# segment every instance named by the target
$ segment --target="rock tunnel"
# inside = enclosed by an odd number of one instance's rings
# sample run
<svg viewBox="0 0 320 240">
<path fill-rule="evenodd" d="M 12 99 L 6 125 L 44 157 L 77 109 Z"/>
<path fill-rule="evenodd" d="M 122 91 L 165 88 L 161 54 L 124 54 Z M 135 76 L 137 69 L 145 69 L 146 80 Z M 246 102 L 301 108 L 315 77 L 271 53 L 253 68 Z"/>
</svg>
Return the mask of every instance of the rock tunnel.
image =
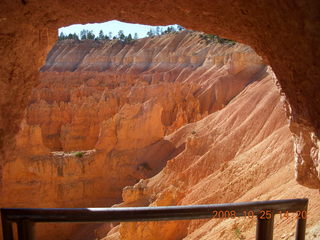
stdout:
<svg viewBox="0 0 320 240">
<path fill-rule="evenodd" d="M 17 133 L 27 99 L 32 89 L 37 83 L 39 69 L 43 64 L 46 56 L 56 40 L 58 28 L 64 26 L 77 23 L 100 22 L 116 19 L 129 22 L 154 25 L 178 23 L 190 29 L 212 33 L 250 45 L 273 69 L 281 87 L 282 93 L 286 100 L 287 113 L 290 120 L 290 128 L 294 137 L 295 153 L 296 178 L 299 183 L 310 188 L 320 188 L 320 156 L 319 152 L 320 106 L 319 61 L 320 5 L 319 1 L 294 1 L 286 2 L 273 0 L 269 1 L 250 2 L 242 0 L 236 1 L 214 1 L 204 0 L 200 2 L 178 0 L 173 2 L 168 0 L 160 1 L 131 1 L 127 0 L 115 1 L 96 0 L 92 1 L 57 1 L 15 0 L 2 3 L 0 20 L 1 30 L 1 72 L 0 127 L 1 165 L 14 158 L 14 144 L 13 137 Z"/>
<path fill-rule="evenodd" d="M 0 168 L 0 196 L 2 191 L 1 172 L 2 166 L 15 159 L 16 149 L 14 138 L 18 131 L 29 96 L 33 87 L 39 83 L 39 70 L 44 63 L 45 58 L 57 39 L 57 29 L 63 26 L 79 23 L 102 22 L 115 19 L 128 22 L 155 25 L 179 24 L 189 29 L 211 33 L 249 45 L 262 57 L 266 64 L 271 66 L 277 77 L 285 107 L 290 123 L 290 130 L 293 136 L 295 171 L 295 176 L 298 183 L 309 188 L 320 189 L 320 139 L 320 92 L 318 60 L 320 53 L 318 49 L 320 28 L 320 3 L 316 1 L 295 1 L 287 2 L 272 0 L 256 2 L 226 0 L 213 2 L 206 0 L 199 2 L 178 0 L 173 2 L 168 0 L 160 1 L 130 1 L 124 0 L 107 2 L 102 0 L 84 1 L 54 1 L 18 0 L 16 1 L 5 1 L 2 6 L 0 20 L 1 30 L 0 47 L 1 57 L 0 140 L 1 153 Z"/>
</svg>

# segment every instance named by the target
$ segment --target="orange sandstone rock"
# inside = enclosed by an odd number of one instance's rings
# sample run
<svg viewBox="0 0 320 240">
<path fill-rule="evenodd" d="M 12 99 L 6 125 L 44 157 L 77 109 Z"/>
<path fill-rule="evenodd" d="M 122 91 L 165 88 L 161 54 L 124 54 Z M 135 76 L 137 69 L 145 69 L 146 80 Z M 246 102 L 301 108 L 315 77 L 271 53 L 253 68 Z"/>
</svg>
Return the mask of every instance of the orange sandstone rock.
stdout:
<svg viewBox="0 0 320 240">
<path fill-rule="evenodd" d="M 131 22 L 156 25 L 179 24 L 187 28 L 214 34 L 248 44 L 254 48 L 273 69 L 276 74 L 282 90 L 288 103 L 287 111 L 290 121 L 290 130 L 294 136 L 296 171 L 299 183 L 311 188 L 319 188 L 320 184 L 319 173 L 319 157 L 320 101 L 318 80 L 320 75 L 318 66 L 319 52 L 314 47 L 319 45 L 319 26 L 318 21 L 320 4 L 318 0 L 302 0 L 298 2 L 281 2 L 274 0 L 264 0 L 256 4 L 243 0 L 235 2 L 231 0 L 216 0 L 213 5 L 211 0 L 194 1 L 188 0 L 139 1 L 123 0 L 110 2 L 101 0 L 83 1 L 74 0 L 64 1 L 33 1 L 23 0 L 21 1 L 4 1 L 0 10 L 1 15 L 0 22 L 0 53 L 1 57 L 0 80 L 0 146 L 1 170 L 5 163 L 15 159 L 14 138 L 17 133 L 32 89 L 38 82 L 38 71 L 43 64 L 46 56 L 57 38 L 57 29 L 63 26 L 77 23 L 102 22 L 114 19 Z M 148 57 L 143 55 L 136 58 L 142 62 L 148 62 Z M 113 61 L 117 63 L 121 62 L 123 50 Z M 190 62 L 197 61 L 197 56 L 190 56 Z M 179 61 L 179 56 L 172 56 L 172 61 Z M 178 45 L 174 43 L 167 45 L 174 48 Z M 102 69 L 97 64 L 95 69 Z M 69 68 L 76 65 L 67 64 Z M 73 58 L 77 58 L 76 52 Z M 0 178 L 2 173 L 0 169 Z"/>
<path fill-rule="evenodd" d="M 28 128 L 22 126 L 21 131 L 15 138 L 20 149 L 28 149 L 29 153 L 19 151 L 17 159 L 5 165 L 3 169 L 3 180 L 5 198 L 1 199 L 1 206 L 48 207 L 87 207 L 110 206 L 120 201 L 122 188 L 158 173 L 165 165 L 167 161 L 180 154 L 189 144 L 176 144 L 164 137 L 186 124 L 198 121 L 209 114 L 223 108 L 251 82 L 261 78 L 265 73 L 266 67 L 252 49 L 242 44 L 225 45 L 203 42 L 197 33 L 182 32 L 153 38 L 142 39 L 130 44 L 125 45 L 115 41 L 106 42 L 86 41 L 62 41 L 57 43 L 48 56 L 47 61 L 40 74 L 42 82 L 34 89 L 26 111 L 24 123 Z M 184 192 L 174 187 L 156 202 L 160 204 L 177 203 L 178 200 L 166 201 L 166 196 L 176 191 L 178 197 Z M 39 233 L 40 238 L 49 234 L 54 239 L 56 235 L 55 227 Z M 73 227 L 65 227 L 64 237 L 78 231 Z M 79 157 L 76 152 L 83 152 L 83 157 Z M 26 186 L 26 182 L 33 183 Z"/>
<path fill-rule="evenodd" d="M 115 206 L 159 206 L 205 204 L 261 200 L 299 198 L 304 197 L 309 198 L 308 226 L 307 239 L 316 239 L 320 236 L 316 231 L 319 227 L 319 210 L 320 196 L 316 190 L 305 189 L 293 180 L 293 172 L 292 157 L 293 153 L 292 140 L 287 120 L 271 69 L 269 69 L 262 78 L 250 84 L 221 110 L 213 113 L 198 121 L 184 126 L 164 138 L 173 143 L 177 147 L 185 144 L 185 148 L 180 154 L 169 160 L 164 168 L 155 176 L 146 180 L 142 180 L 133 186 L 124 188 L 123 193 L 123 203 Z M 108 240 L 123 239 L 189 239 L 235 239 L 239 234 L 248 239 L 255 238 L 255 221 L 242 218 L 236 219 L 224 219 L 166 222 L 154 222 L 122 223 L 110 232 L 104 239 Z M 276 217 L 275 226 L 275 237 L 279 238 L 284 236 L 289 238 L 294 231 L 295 218 L 285 220 Z"/>
</svg>

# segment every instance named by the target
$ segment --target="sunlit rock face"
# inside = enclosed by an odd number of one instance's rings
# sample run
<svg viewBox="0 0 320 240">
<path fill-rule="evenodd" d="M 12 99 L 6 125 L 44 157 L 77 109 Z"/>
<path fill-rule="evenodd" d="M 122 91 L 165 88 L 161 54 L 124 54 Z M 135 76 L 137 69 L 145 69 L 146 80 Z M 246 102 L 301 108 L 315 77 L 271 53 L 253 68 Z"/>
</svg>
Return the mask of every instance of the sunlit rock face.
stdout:
<svg viewBox="0 0 320 240">
<path fill-rule="evenodd" d="M 280 2 L 275 0 L 261 0 L 258 5 L 242 0 L 237 1 L 229 0 L 216 0 L 213 5 L 211 0 L 196 1 L 186 0 L 140 1 L 122 0 L 113 2 L 100 0 L 84 1 L 73 0 L 65 1 L 48 1 L 4 1 L 1 8 L 0 27 L 1 36 L 0 41 L 0 92 L 0 179 L 8 178 L 8 162 L 16 161 L 20 146 L 30 145 L 23 149 L 23 154 L 28 154 L 27 150 L 34 151 L 36 147 L 39 154 L 46 154 L 52 151 L 48 140 L 39 138 L 41 127 L 28 126 L 27 120 L 21 124 L 32 89 L 39 82 L 38 73 L 45 60 L 47 54 L 56 41 L 58 28 L 64 26 L 77 23 L 100 22 L 116 19 L 131 22 L 158 25 L 163 25 L 176 23 L 188 28 L 216 34 L 248 44 L 271 66 L 276 75 L 283 94 L 282 98 L 287 102 L 287 113 L 289 118 L 290 130 L 294 137 L 293 148 L 296 170 L 296 178 L 300 183 L 310 188 L 320 188 L 319 179 L 319 172 L 320 87 L 319 83 L 320 70 L 318 62 L 320 58 L 320 52 L 316 50 L 319 43 L 319 23 L 318 25 L 320 0 Z M 1 196 L 13 196 L 15 191 L 18 197 L 14 197 L 18 201 L 24 195 L 18 196 L 20 191 L 13 188 L 9 191 L 10 181 L 0 184 Z M 19 182 L 25 181 L 25 187 L 29 187 L 36 183 L 26 181 L 28 173 L 16 172 L 11 179 L 15 185 L 21 175 L 26 177 Z M 30 134 L 39 140 L 28 144 L 22 139 Z M 296 188 L 295 192 L 308 192 L 305 188 Z M 26 168 L 29 162 L 19 162 L 20 166 Z M 60 139 L 55 141 L 58 150 L 62 143 Z M 22 134 L 21 141 L 15 139 L 18 133 Z M 55 156 L 68 156 L 59 151 Z M 284 184 L 284 190 L 289 189 L 288 185 Z M 88 152 L 88 157 L 96 153 Z M 114 234 L 119 235 L 118 231 L 113 230 Z M 112 134 L 107 138 L 114 139 Z M 208 230 L 212 229 L 210 224 Z M 199 233 L 198 238 L 203 235 Z M 234 231 L 239 229 L 235 227 Z"/>
<path fill-rule="evenodd" d="M 256 5 L 244 0 L 235 1 L 231 0 L 217 0 L 213 5 L 211 0 L 196 1 L 188 0 L 141 1 L 137 3 L 130 0 L 124 0 L 112 2 L 100 0 L 84 1 L 73 0 L 65 1 L 4 1 L 1 8 L 0 29 L 1 36 L 0 52 L 2 57 L 0 61 L 0 149 L 0 179 L 2 175 L 2 169 L 4 164 L 15 159 L 15 143 L 14 138 L 18 131 L 31 90 L 38 82 L 38 72 L 57 37 L 57 28 L 77 23 L 100 22 L 116 19 L 129 22 L 156 25 L 165 25 L 177 23 L 187 28 L 215 34 L 250 45 L 273 68 L 286 99 L 291 131 L 294 137 L 296 170 L 296 179 L 303 185 L 312 188 L 320 188 L 319 166 L 320 92 L 319 78 L 320 74 L 319 64 L 320 54 L 315 48 L 319 43 L 319 23 L 318 25 L 320 2 L 316 0 L 303 0 L 296 2 L 281 2 L 274 0 L 263 0 Z"/>
<path fill-rule="evenodd" d="M 46 63 L 41 69 L 39 85 L 32 92 L 20 130 L 16 137 L 17 159 L 6 164 L 3 169 L 3 197 L 0 202 L 4 206 L 45 207 L 81 207 L 108 206 L 121 201 L 121 192 L 124 187 L 136 183 L 142 178 L 147 178 L 156 174 L 165 166 L 167 161 L 176 157 L 188 148 L 188 144 L 182 143 L 178 145 L 170 140 L 168 136 L 187 124 L 194 123 L 223 109 L 250 84 L 268 75 L 267 68 L 250 47 L 240 44 L 233 45 L 209 43 L 201 38 L 198 32 L 185 32 L 138 40 L 129 44 L 124 44 L 118 41 L 101 42 L 97 41 L 78 41 L 68 40 L 57 42 L 49 54 Z M 64 235 L 73 234 L 75 227 L 64 227 Z M 49 229 L 40 234 L 55 237 L 56 231 Z"/>
<path fill-rule="evenodd" d="M 186 123 L 199 120 L 202 116 L 220 109 L 242 90 L 246 84 L 259 74 L 263 74 L 265 66 L 261 64 L 261 59 L 248 48 L 242 45 L 233 46 L 209 45 L 195 33 L 183 32 L 164 37 L 147 38 L 125 45 L 118 41 L 104 42 L 88 41 L 78 42 L 71 40 L 58 42 L 50 53 L 41 74 L 41 83 L 32 95 L 27 114 L 27 122 L 33 125 L 41 125 L 45 145 L 54 150 L 73 150 L 94 148 L 98 140 L 100 131 L 100 123 L 119 113 L 113 120 L 117 122 L 124 118 L 129 118 L 132 125 L 137 125 L 128 115 L 136 116 L 139 112 L 151 112 L 155 119 L 145 116 L 145 120 L 135 117 L 139 122 L 150 121 L 150 126 L 129 131 L 134 135 L 144 135 L 136 138 L 134 142 L 124 134 L 128 129 L 121 129 L 122 123 L 117 131 L 118 138 L 127 138 L 131 148 L 142 147 L 154 142 L 161 137 Z M 128 148 L 124 142 L 120 139 L 116 149 Z"/>
<path fill-rule="evenodd" d="M 264 74 L 249 84 L 222 109 L 207 115 L 198 121 L 187 124 L 163 138 L 177 147 L 184 146 L 184 151 L 169 160 L 164 168 L 152 178 L 140 180 L 136 185 L 124 187 L 122 196 L 123 202 L 113 207 L 187 205 L 204 204 L 298 198 L 309 198 L 307 239 L 319 239 L 320 218 L 318 213 L 320 209 L 320 196 L 318 191 L 306 188 L 298 184 L 294 179 L 294 170 L 293 157 L 294 153 L 289 125 L 283 106 L 283 100 L 275 84 L 276 80 L 270 67 Z M 106 240 L 133 239 L 143 240 L 162 239 L 166 240 L 181 239 L 193 240 L 198 239 L 255 239 L 256 219 L 234 218 L 221 219 L 186 221 L 154 222 L 122 223 L 114 228 L 102 239 Z M 280 219 L 279 214 L 275 219 L 275 228 L 274 237 L 281 239 L 294 239 L 296 214 L 292 214 L 292 218 Z"/>
</svg>

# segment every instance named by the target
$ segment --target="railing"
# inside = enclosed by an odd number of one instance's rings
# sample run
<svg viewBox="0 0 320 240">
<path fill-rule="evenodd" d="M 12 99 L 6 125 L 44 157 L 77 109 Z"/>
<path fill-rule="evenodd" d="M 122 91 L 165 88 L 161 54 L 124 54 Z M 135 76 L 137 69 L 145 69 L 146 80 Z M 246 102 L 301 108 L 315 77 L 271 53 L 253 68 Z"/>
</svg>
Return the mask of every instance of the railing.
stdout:
<svg viewBox="0 0 320 240">
<path fill-rule="evenodd" d="M 250 217 L 257 216 L 256 240 L 269 240 L 273 239 L 273 223 L 275 214 L 295 214 L 297 218 L 296 235 L 296 240 L 304 240 L 306 227 L 306 214 L 308 203 L 308 199 L 290 199 L 288 200 L 261 201 L 224 204 L 201 205 L 179 206 L 153 207 L 108 208 L 56 208 L 46 209 L 36 208 L 32 209 L 22 208 L 2 208 L 1 212 L 3 240 L 13 240 L 13 223 L 17 223 L 18 240 L 29 240 L 34 239 L 34 224 L 41 222 L 124 222 L 147 221 L 159 221 L 174 220 L 197 219 L 220 218 Z"/>
</svg>

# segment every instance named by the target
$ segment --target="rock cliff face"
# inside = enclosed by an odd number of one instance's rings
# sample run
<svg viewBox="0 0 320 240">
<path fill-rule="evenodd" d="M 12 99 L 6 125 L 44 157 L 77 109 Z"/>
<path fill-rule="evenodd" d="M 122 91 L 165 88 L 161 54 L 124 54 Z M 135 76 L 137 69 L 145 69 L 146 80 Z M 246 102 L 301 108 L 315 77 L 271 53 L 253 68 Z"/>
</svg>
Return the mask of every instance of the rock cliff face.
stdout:
<svg viewBox="0 0 320 240">
<path fill-rule="evenodd" d="M 308 197 L 311 203 L 308 222 L 308 232 L 310 239 L 317 239 L 319 196 L 316 192 L 298 185 L 294 180 L 292 139 L 281 99 L 272 70 L 264 64 L 251 48 L 242 44 L 226 45 L 207 43 L 195 32 L 182 32 L 158 37 L 141 39 L 130 44 L 113 41 L 106 42 L 65 40 L 56 43 L 40 72 L 40 83 L 33 91 L 16 139 L 17 159 L 6 164 L 3 169 L 3 193 L 0 206 L 31 207 L 87 207 L 108 206 L 121 202 L 121 191 L 123 202 L 116 206 L 152 206 L 214 203 L 304 197 Z M 97 237 L 108 239 L 200 239 L 233 239 L 238 232 L 247 238 L 253 237 L 255 224 L 246 220 L 226 220 L 138 223 L 124 223 L 115 227 L 105 224 L 83 228 L 76 225 L 51 225 L 37 229 L 39 239 L 89 239 Z M 276 223 L 276 236 L 288 239 L 293 231 L 287 220 Z"/>
<path fill-rule="evenodd" d="M 294 179 L 293 153 L 292 140 L 280 95 L 275 84 L 276 80 L 271 70 L 268 68 L 266 75 L 250 84 L 221 110 L 213 113 L 196 122 L 187 124 L 171 134 L 163 138 L 177 147 L 185 146 L 182 152 L 169 160 L 163 170 L 152 178 L 140 180 L 136 185 L 125 187 L 122 194 L 123 202 L 116 207 L 135 206 L 159 206 L 204 204 L 298 198 L 304 197 L 309 199 L 307 239 L 319 239 L 320 218 L 318 214 L 320 199 L 318 191 L 305 188 L 298 184 Z M 220 219 L 189 221 L 122 223 L 111 230 L 104 240 L 129 239 L 149 240 L 156 239 L 183 239 L 187 240 L 196 239 L 255 239 L 256 220 L 252 219 L 237 218 L 237 219 Z M 279 214 L 275 219 L 275 229 L 274 238 L 279 239 L 294 239 L 295 227 L 295 214 L 287 219 L 280 219 Z"/>
<path fill-rule="evenodd" d="M 15 160 L 14 138 L 18 131 L 31 90 L 38 82 L 38 72 L 43 63 L 48 52 L 56 41 L 58 28 L 76 23 L 103 22 L 114 19 L 130 22 L 155 25 L 180 24 L 187 28 L 215 34 L 250 45 L 274 70 L 282 89 L 289 104 L 287 110 L 290 120 L 290 129 L 294 136 L 295 154 L 297 180 L 302 184 L 311 188 L 320 188 L 319 154 L 320 118 L 320 86 L 318 82 L 320 71 L 319 65 L 320 53 L 317 49 L 320 41 L 319 34 L 320 2 L 316 0 L 307 0 L 283 2 L 276 0 L 261 0 L 258 5 L 245 0 L 218 0 L 213 4 L 211 0 L 196 1 L 190 0 L 136 1 L 127 0 L 111 1 L 96 0 L 88 1 L 80 1 L 76 0 L 62 1 L 51 0 L 43 1 L 11 1 L 5 0 L 0 10 L 1 15 L 0 22 L 0 53 L 2 57 L 0 61 L 0 155 L 0 178 L 2 178 L 2 170 L 4 163 Z"/>
<path fill-rule="evenodd" d="M 165 166 L 168 161 L 188 152 L 191 143 L 186 141 L 186 134 L 180 135 L 187 124 L 196 123 L 222 110 L 227 106 L 252 83 L 268 76 L 267 68 L 250 48 L 241 44 L 231 45 L 209 44 L 202 40 L 198 33 L 182 32 L 182 33 L 143 39 L 130 44 L 123 44 L 117 41 L 103 42 L 65 40 L 57 43 L 49 54 L 46 63 L 41 69 L 39 85 L 33 90 L 20 131 L 16 137 L 17 159 L 6 164 L 3 169 L 3 197 L 1 201 L 2 206 L 47 207 L 82 207 L 109 206 L 121 201 L 121 190 L 126 186 L 131 185 L 156 174 Z M 58 234 L 55 227 L 39 233 L 41 238 L 50 236 L 53 240 Z M 65 236 L 74 234 L 76 226 L 63 229 Z M 170 136 L 180 136 L 176 142 Z M 190 133 L 196 139 L 197 131 Z M 194 178 L 199 179 L 203 178 L 195 173 Z M 229 158 L 220 161 L 228 162 Z"/>
<path fill-rule="evenodd" d="M 304 197 L 311 199 L 308 223 L 308 235 L 310 239 L 317 239 L 318 215 L 320 199 L 316 191 L 300 187 L 294 180 L 292 140 L 287 119 L 273 73 L 249 47 L 241 44 L 232 45 L 208 44 L 197 33 L 183 32 L 159 37 L 142 39 L 133 43 L 65 40 L 57 43 L 49 54 L 40 74 L 40 84 L 33 90 L 19 133 L 16 137 L 17 159 L 6 164 L 3 169 L 3 190 L 2 206 L 30 207 L 87 207 L 108 206 L 121 202 L 121 191 L 123 202 L 115 206 L 152 206 L 214 203 Z M 89 226 L 85 228 L 74 225 L 54 225 L 38 228 L 38 238 L 43 239 L 92 239 L 96 237 L 110 239 L 209 239 L 234 239 L 238 233 L 249 239 L 254 235 L 254 221 L 226 220 L 138 223 L 120 224 L 113 228 L 108 224 Z M 280 221 L 276 222 L 276 236 L 288 239 L 293 231 L 290 220 Z"/>
</svg>

